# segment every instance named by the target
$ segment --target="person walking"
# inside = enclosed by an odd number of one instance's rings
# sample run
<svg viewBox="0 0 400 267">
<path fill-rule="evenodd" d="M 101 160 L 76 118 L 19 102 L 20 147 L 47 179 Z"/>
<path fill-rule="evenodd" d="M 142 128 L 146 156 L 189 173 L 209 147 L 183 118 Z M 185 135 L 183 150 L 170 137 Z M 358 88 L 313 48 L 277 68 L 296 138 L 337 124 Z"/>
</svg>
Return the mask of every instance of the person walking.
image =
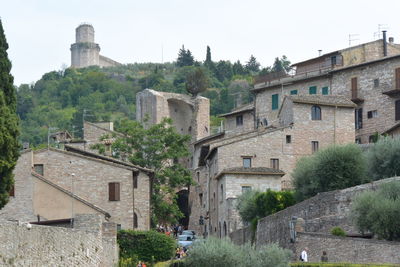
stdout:
<svg viewBox="0 0 400 267">
<path fill-rule="evenodd" d="M 308 262 L 308 249 L 306 246 L 302 252 L 301 251 L 301 255 L 300 257 L 301 261 Z"/>
<path fill-rule="evenodd" d="M 328 262 L 328 258 L 327 253 L 328 252 L 324 251 L 323 250 L 321 258 L 321 262 Z"/>
</svg>

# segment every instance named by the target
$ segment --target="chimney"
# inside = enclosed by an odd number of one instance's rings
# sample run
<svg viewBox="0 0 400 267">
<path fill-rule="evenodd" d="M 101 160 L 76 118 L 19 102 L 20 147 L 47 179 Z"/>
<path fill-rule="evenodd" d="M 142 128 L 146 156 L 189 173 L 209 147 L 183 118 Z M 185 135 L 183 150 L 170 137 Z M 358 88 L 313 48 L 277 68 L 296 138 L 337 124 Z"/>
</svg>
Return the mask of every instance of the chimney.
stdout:
<svg viewBox="0 0 400 267">
<path fill-rule="evenodd" d="M 383 56 L 386 57 L 387 55 L 387 45 L 386 34 L 386 30 L 384 30 L 383 32 L 382 30 L 383 36 Z"/>
<path fill-rule="evenodd" d="M 390 44 L 393 44 L 394 42 L 394 37 L 389 37 L 388 39 Z"/>
</svg>

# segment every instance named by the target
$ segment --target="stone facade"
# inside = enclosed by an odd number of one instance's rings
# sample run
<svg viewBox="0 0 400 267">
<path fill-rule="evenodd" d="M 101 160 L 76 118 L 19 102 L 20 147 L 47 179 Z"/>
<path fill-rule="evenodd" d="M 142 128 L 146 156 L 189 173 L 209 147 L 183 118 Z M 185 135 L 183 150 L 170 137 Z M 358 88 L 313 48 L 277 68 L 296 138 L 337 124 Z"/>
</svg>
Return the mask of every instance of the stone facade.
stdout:
<svg viewBox="0 0 400 267">
<path fill-rule="evenodd" d="M 74 229 L 36 225 L 32 225 L 30 229 L 27 228 L 26 223 L 16 222 L 4 222 L 0 223 L 0 237 L 2 241 L 0 245 L 0 265 L 5 266 L 96 266 L 104 267 L 115 266 L 118 262 L 118 247 L 116 241 L 116 225 L 111 223 L 102 224 L 100 218 L 95 215 L 77 215 Z"/>
<path fill-rule="evenodd" d="M 95 35 L 94 29 L 92 25 L 84 23 L 76 28 L 76 43 L 72 44 L 70 49 L 71 51 L 71 67 L 80 68 L 91 66 L 99 66 L 101 67 L 116 66 L 121 64 L 104 56 L 99 55 L 100 49 L 99 44 L 95 43 L 94 37 Z"/>
<path fill-rule="evenodd" d="M 5 219 L 15 219 L 29 221 L 36 221 L 38 216 L 43 220 L 51 220 L 71 218 L 78 213 L 93 213 L 100 214 L 107 219 L 121 225 L 122 228 L 129 229 L 136 228 L 147 231 L 150 227 L 150 179 L 151 171 L 143 170 L 127 163 L 119 163 L 115 161 L 110 161 L 103 157 L 104 159 L 96 158 L 89 154 L 80 154 L 51 148 L 33 152 L 29 151 L 21 154 L 15 169 L 15 197 L 11 197 L 10 201 L 0 212 L 0 218 Z M 116 201 L 109 201 L 109 183 L 119 183 L 119 191 L 120 199 Z M 31 169 L 38 171 L 37 167 L 41 168 L 43 175 L 39 174 Z M 134 185 L 134 179 L 137 179 L 137 188 L 133 189 Z M 137 227 L 134 227 L 134 217 L 137 217 Z"/>
<path fill-rule="evenodd" d="M 225 118 L 223 130 L 227 135 L 232 135 L 248 131 L 253 130 L 255 126 L 254 111 L 254 103 L 251 103 L 235 109 L 232 112 L 225 114 L 219 116 Z"/>
</svg>

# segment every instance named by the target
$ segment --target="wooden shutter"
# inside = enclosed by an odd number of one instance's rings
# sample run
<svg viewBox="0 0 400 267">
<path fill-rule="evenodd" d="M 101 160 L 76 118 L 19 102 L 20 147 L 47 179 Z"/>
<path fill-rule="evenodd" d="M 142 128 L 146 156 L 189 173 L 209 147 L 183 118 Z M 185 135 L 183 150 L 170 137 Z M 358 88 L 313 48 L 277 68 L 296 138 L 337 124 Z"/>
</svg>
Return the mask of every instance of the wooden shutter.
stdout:
<svg viewBox="0 0 400 267">
<path fill-rule="evenodd" d="M 120 200 L 120 183 L 115 183 L 115 200 L 118 201 Z"/>
<path fill-rule="evenodd" d="M 400 68 L 397 68 L 395 71 L 395 72 L 396 88 L 394 89 L 400 89 Z"/>
<path fill-rule="evenodd" d="M 109 183 L 109 200 L 112 201 L 119 201 L 120 199 L 120 184 L 118 183 Z"/>
<path fill-rule="evenodd" d="M 357 77 L 355 77 L 351 79 L 351 87 L 352 95 L 352 99 L 356 99 L 357 97 L 357 90 L 358 92 L 357 83 Z"/>
<path fill-rule="evenodd" d="M 397 100 L 395 103 L 395 118 L 396 122 L 398 120 L 400 120 L 400 100 Z"/>
</svg>

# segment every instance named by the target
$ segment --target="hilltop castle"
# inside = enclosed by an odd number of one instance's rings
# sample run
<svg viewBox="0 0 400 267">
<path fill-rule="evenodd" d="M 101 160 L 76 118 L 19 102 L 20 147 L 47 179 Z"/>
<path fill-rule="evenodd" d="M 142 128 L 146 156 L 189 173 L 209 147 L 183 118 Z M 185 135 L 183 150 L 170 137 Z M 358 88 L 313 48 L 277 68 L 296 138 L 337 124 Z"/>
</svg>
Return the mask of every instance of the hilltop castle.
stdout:
<svg viewBox="0 0 400 267">
<path fill-rule="evenodd" d="M 71 67 L 80 68 L 91 66 L 97 66 L 104 67 L 115 66 L 120 65 L 120 63 L 99 54 L 100 50 L 100 45 L 94 42 L 94 30 L 93 26 L 87 23 L 83 23 L 76 28 L 76 42 L 71 45 Z"/>
</svg>

